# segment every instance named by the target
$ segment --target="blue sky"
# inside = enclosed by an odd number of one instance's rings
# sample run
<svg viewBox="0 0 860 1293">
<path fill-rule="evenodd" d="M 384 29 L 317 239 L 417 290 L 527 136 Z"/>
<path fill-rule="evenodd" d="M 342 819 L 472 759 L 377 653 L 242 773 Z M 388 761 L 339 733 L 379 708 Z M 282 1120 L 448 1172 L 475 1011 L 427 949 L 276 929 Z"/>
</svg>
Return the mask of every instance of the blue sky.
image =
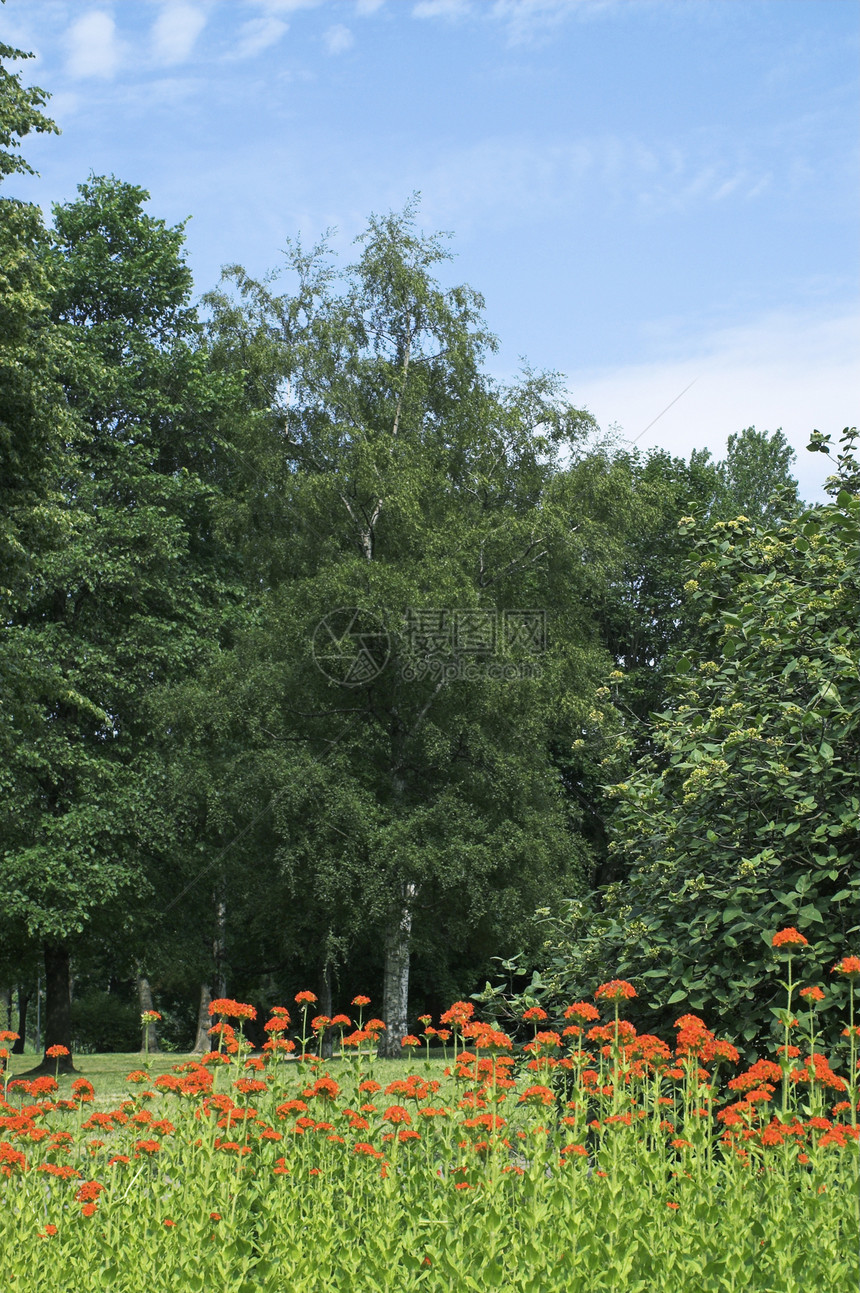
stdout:
<svg viewBox="0 0 860 1293">
<path fill-rule="evenodd" d="M 636 443 L 684 453 L 707 444 L 718 455 L 733 430 L 783 428 L 799 452 L 796 468 L 805 497 L 818 497 L 827 464 L 802 450 L 813 426 L 833 433 L 858 420 L 860 377 L 858 100 L 860 7 L 851 0 L 113 0 L 8 0 L 0 11 L 0 39 L 37 53 L 22 75 L 49 90 L 62 136 L 28 139 L 24 152 L 41 177 L 11 181 L 6 191 L 43 204 L 68 200 L 88 173 L 113 173 L 152 192 L 151 212 L 173 222 L 188 217 L 189 258 L 200 293 L 215 284 L 222 264 L 238 261 L 257 274 L 277 265 L 287 237 L 311 241 L 335 226 L 334 247 L 347 259 L 369 212 L 402 207 L 414 189 L 422 194 L 421 225 L 454 233 L 448 281 L 467 281 L 486 297 L 488 322 L 502 342 L 492 370 L 512 377 L 521 360 L 565 373 L 572 398 L 631 441 L 692 381 L 692 387 Z"/>
</svg>

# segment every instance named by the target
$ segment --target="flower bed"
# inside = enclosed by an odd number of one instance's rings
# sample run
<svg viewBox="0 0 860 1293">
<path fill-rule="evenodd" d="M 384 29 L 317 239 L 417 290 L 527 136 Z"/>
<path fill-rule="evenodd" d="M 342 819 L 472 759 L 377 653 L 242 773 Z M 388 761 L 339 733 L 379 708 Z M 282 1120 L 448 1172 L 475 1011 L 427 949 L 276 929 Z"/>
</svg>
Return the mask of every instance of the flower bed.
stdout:
<svg viewBox="0 0 860 1293">
<path fill-rule="evenodd" d="M 129 1095 L 113 1107 L 95 1111 L 93 1085 L 79 1078 L 65 1099 L 53 1077 L 8 1081 L 0 1111 L 0 1287 L 4 1293 L 39 1289 L 110 1292 L 279 1289 L 301 1290 L 508 1289 L 527 1291 L 696 1289 L 843 1290 L 857 1286 L 857 1031 L 853 1019 L 853 987 L 860 961 L 847 957 L 835 969 L 852 987 L 846 1074 L 816 1050 L 814 1011 L 822 990 L 801 991 L 800 1023 L 792 1013 L 791 956 L 797 945 L 789 936 L 774 944 L 789 956 L 789 998 L 776 1057 L 741 1066 L 738 1052 L 691 1013 L 679 1017 L 673 1042 L 637 1031 L 621 1014 L 632 985 L 614 980 L 552 1022 L 539 1008 L 526 1012 L 534 1036 L 523 1046 L 475 1016 L 472 1003 L 455 1003 L 436 1027 L 424 1016 L 423 1040 L 451 1047 L 445 1065 L 414 1055 L 408 1075 L 383 1085 L 374 1078 L 374 1042 L 382 1025 L 362 1020 L 366 998 L 356 998 L 358 1016 L 312 1017 L 313 994 L 299 994 L 302 1034 L 292 1040 L 287 1008 L 273 1010 L 263 1054 L 251 1054 L 240 1029 L 254 1007 L 226 1000 L 213 1003 L 218 1051 L 153 1079 L 147 1066 L 129 1074 Z M 312 1050 L 329 1028 L 337 1037 L 342 1058 L 326 1064 Z M 404 1045 L 417 1051 L 423 1038 L 412 1035 Z"/>
</svg>

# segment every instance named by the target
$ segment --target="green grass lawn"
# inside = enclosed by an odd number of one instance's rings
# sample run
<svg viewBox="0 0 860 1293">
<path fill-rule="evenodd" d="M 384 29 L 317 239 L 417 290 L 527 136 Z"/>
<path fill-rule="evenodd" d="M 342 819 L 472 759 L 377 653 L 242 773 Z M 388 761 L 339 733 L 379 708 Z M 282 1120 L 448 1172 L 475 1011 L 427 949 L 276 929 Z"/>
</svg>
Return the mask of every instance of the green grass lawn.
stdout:
<svg viewBox="0 0 860 1293">
<path fill-rule="evenodd" d="M 112 1102 L 129 1094 L 128 1073 L 140 1069 L 145 1065 L 143 1052 L 80 1054 L 74 1055 L 75 1074 L 68 1076 L 60 1075 L 60 1096 L 70 1094 L 70 1086 L 75 1077 L 84 1077 L 94 1084 L 97 1102 Z M 409 1072 L 424 1073 L 424 1052 L 416 1055 L 407 1055 L 402 1058 L 373 1061 L 373 1072 L 375 1079 L 385 1085 Z M 174 1066 L 199 1057 L 188 1053 L 156 1053 L 150 1057 L 150 1071 L 154 1077 L 171 1071 Z M 25 1073 L 39 1063 L 40 1056 L 32 1053 L 12 1056 L 9 1062 L 9 1077 L 13 1078 Z M 445 1062 L 438 1053 L 434 1056 L 431 1051 L 430 1073 L 425 1075 L 440 1081 L 444 1080 Z M 349 1062 L 336 1057 L 323 1063 L 321 1070 L 327 1069 L 337 1078 L 337 1070 Z M 291 1068 L 295 1061 L 287 1061 Z"/>
</svg>

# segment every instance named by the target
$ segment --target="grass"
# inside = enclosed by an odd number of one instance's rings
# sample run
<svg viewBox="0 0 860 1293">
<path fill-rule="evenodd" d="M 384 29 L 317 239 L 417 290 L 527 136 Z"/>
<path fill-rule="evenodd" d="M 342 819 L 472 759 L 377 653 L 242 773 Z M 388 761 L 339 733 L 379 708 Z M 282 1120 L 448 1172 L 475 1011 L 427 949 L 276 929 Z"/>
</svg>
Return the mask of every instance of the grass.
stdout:
<svg viewBox="0 0 860 1293">
<path fill-rule="evenodd" d="M 85 1078 L 92 1082 L 96 1089 L 98 1103 L 110 1103 L 129 1095 L 128 1073 L 143 1068 L 145 1059 L 143 1052 L 110 1052 L 90 1054 L 75 1054 L 74 1059 L 76 1073 L 69 1075 L 59 1074 L 60 1097 L 69 1097 L 72 1082 L 77 1077 Z M 375 1060 L 373 1066 L 375 1077 L 385 1085 L 403 1075 L 406 1068 L 416 1063 L 411 1056 L 395 1059 Z M 182 1052 L 161 1052 L 150 1056 L 150 1071 L 153 1078 L 172 1071 L 175 1066 L 201 1056 Z M 32 1053 L 12 1056 L 9 1062 L 9 1078 L 15 1078 L 31 1069 L 40 1062 L 40 1055 Z M 431 1076 L 439 1081 L 444 1077 L 445 1059 L 431 1051 Z M 345 1062 L 338 1057 L 324 1062 L 335 1076 Z"/>
</svg>

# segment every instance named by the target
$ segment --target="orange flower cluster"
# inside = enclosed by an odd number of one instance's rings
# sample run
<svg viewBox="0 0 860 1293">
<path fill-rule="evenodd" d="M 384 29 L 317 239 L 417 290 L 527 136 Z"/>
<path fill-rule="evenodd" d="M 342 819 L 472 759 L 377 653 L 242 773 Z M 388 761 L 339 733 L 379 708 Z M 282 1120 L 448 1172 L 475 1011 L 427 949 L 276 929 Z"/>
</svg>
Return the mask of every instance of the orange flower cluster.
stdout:
<svg viewBox="0 0 860 1293">
<path fill-rule="evenodd" d="M 740 1063 L 740 1052 L 691 1012 L 677 1018 L 674 1047 L 613 1013 L 605 1023 L 592 1002 L 575 1002 L 562 1012 L 568 1028 L 541 1006 L 523 1013 L 535 1034 L 524 1044 L 477 1016 L 472 1002 L 454 1002 L 434 1030 L 430 1015 L 421 1016 L 425 1038 L 457 1036 L 447 1084 L 411 1072 L 382 1088 L 350 1049 L 352 1036 L 372 1044 L 385 1024 L 373 1019 L 343 1038 L 344 1054 L 334 1079 L 318 1056 L 281 1063 L 295 1043 L 288 1038 L 289 1012 L 273 1007 L 262 1054 L 245 1057 L 229 1019 L 253 1019 L 252 1006 L 223 999 L 211 1004 L 219 1020 L 211 1030 L 225 1049 L 154 1078 L 143 1068 L 129 1073 L 132 1094 L 116 1107 L 82 1111 L 95 1095 L 91 1082 L 79 1077 L 64 1100 L 53 1077 L 18 1079 L 0 1088 L 0 1187 L 18 1190 L 33 1170 L 51 1207 L 64 1191 L 85 1218 L 108 1209 L 101 1177 L 129 1183 L 136 1172 L 149 1181 L 175 1179 L 175 1164 L 181 1153 L 217 1154 L 220 1171 L 238 1180 L 299 1181 L 304 1189 L 337 1169 L 393 1181 L 406 1155 L 442 1171 L 444 1189 L 480 1190 L 492 1164 L 512 1180 L 525 1170 L 513 1158 L 540 1158 L 554 1173 L 601 1172 L 589 1159 L 615 1138 L 653 1143 L 681 1179 L 707 1144 L 741 1170 L 759 1171 L 768 1153 L 786 1146 L 802 1172 L 858 1141 L 856 1077 L 838 1074 L 802 1028 L 795 1036 L 805 1046 L 779 1047 L 776 1060 L 761 1058 L 718 1085 L 720 1065 Z M 594 996 L 613 1005 L 636 995 L 632 984 L 614 979 L 600 986 Z M 348 1015 L 315 1018 L 315 1032 L 354 1026 Z M 57 1233 L 47 1211 L 39 1220 L 41 1238 Z M 850 977 L 858 958 L 845 957 L 833 970 Z M 811 1003 L 825 996 L 819 987 L 802 993 Z M 122 1190 L 109 1193 L 111 1220 Z M 304 993 L 298 1003 L 311 1006 L 313 994 Z M 801 946 L 788 936 L 778 946 Z"/>
<path fill-rule="evenodd" d="M 808 941 L 795 927 L 788 927 L 775 933 L 772 939 L 772 944 L 774 947 L 793 946 L 808 946 Z"/>
<path fill-rule="evenodd" d="M 637 996 L 635 988 L 628 982 L 624 980 L 613 980 L 599 986 L 595 993 L 595 999 L 615 1000 L 622 999 L 631 999 Z"/>
<path fill-rule="evenodd" d="M 229 1018 L 256 1020 L 256 1009 L 250 1004 L 242 1003 L 226 998 L 212 1000 L 209 1006 L 209 1013 L 211 1017 L 217 1014 Z"/>
</svg>

